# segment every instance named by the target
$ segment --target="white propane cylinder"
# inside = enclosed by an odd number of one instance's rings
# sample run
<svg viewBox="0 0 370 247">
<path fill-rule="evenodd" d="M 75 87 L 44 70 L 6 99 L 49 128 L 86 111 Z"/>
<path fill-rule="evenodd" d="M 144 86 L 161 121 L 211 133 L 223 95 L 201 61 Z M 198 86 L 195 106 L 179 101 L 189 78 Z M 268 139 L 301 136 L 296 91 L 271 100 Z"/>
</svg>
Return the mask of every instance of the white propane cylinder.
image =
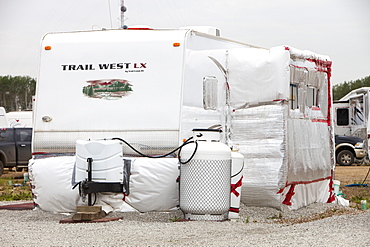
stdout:
<svg viewBox="0 0 370 247">
<path fill-rule="evenodd" d="M 220 136 L 221 130 L 211 129 L 193 129 L 193 136 L 194 142 L 183 147 L 181 151 L 181 162 L 185 163 L 180 165 L 180 208 L 184 213 L 185 219 L 196 220 L 226 220 L 228 217 L 228 212 L 230 208 L 230 188 L 231 166 L 231 151 L 228 146 L 220 142 Z M 187 162 L 193 154 L 191 161 Z"/>
<path fill-rule="evenodd" d="M 230 220 L 235 220 L 239 219 L 239 211 L 240 205 L 241 191 L 243 175 L 244 161 L 244 157 L 240 152 L 239 154 L 238 149 L 233 148 L 231 155 L 232 162 L 231 169 L 231 198 L 229 214 L 228 216 Z"/>
</svg>

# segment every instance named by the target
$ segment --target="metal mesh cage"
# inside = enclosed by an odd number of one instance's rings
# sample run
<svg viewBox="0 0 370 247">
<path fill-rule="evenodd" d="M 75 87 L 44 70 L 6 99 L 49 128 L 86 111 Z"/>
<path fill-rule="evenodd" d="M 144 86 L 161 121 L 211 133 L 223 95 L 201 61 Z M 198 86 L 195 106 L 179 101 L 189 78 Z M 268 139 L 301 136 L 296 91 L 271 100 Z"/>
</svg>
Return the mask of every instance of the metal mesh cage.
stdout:
<svg viewBox="0 0 370 247">
<path fill-rule="evenodd" d="M 181 174 L 180 181 L 180 206 L 186 217 L 184 218 L 196 220 L 223 220 L 227 218 L 230 205 L 230 184 L 231 164 L 231 160 L 207 160 L 195 159 L 186 164 L 182 164 L 180 170 Z"/>
</svg>

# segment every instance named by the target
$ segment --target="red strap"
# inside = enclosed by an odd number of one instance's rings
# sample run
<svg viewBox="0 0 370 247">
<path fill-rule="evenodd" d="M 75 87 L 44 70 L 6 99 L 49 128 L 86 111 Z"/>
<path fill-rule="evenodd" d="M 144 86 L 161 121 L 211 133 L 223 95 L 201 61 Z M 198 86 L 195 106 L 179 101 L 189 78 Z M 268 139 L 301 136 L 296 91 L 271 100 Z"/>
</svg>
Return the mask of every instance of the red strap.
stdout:
<svg viewBox="0 0 370 247">
<path fill-rule="evenodd" d="M 229 212 L 233 212 L 238 213 L 240 212 L 240 209 L 238 208 L 230 207 Z"/>
<path fill-rule="evenodd" d="M 240 194 L 238 191 L 236 191 L 237 188 L 242 186 L 242 182 L 243 176 L 242 176 L 237 183 L 233 184 L 231 184 L 231 193 L 234 193 L 237 198 Z"/>
<path fill-rule="evenodd" d="M 333 191 L 334 191 L 333 186 L 333 181 L 334 180 L 330 179 L 329 186 L 329 191 L 330 195 L 329 193 L 329 199 L 328 197 L 327 203 L 331 203 L 331 202 L 335 201 L 335 195 Z"/>
<path fill-rule="evenodd" d="M 292 204 L 291 199 L 295 193 L 294 191 L 296 184 L 292 184 L 290 187 L 290 188 L 283 202 L 281 203 L 289 206 L 293 205 Z"/>
</svg>

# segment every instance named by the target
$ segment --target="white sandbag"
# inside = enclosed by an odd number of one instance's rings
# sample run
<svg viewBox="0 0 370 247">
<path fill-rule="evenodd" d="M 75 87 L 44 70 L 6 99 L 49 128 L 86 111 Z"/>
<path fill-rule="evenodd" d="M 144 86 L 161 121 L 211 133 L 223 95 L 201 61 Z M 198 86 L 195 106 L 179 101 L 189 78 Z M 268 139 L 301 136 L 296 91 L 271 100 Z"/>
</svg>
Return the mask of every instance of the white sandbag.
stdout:
<svg viewBox="0 0 370 247">
<path fill-rule="evenodd" d="M 175 209 L 179 204 L 179 190 L 177 181 L 179 174 L 179 166 L 177 158 L 161 158 L 157 159 L 147 158 L 129 158 L 132 162 L 131 166 L 130 187 L 130 194 L 125 199 L 126 203 L 140 212 L 159 211 L 167 211 Z M 126 207 L 121 207 L 120 211 L 125 212 Z"/>
<path fill-rule="evenodd" d="M 59 157 L 55 157 L 35 159 L 31 159 L 29 163 L 29 171 L 30 181 L 32 185 L 32 191 L 34 195 L 34 201 L 42 210 L 59 213 L 68 212 L 75 212 L 80 199 L 78 188 L 73 191 L 71 181 L 75 160 L 75 156 L 61 156 Z"/>
</svg>

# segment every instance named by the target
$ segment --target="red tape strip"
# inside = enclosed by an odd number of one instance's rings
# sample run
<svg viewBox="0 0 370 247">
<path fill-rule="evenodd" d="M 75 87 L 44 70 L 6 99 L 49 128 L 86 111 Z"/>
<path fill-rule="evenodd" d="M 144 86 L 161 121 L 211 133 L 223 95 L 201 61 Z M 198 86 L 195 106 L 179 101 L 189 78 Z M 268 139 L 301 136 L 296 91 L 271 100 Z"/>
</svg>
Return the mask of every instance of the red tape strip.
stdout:
<svg viewBox="0 0 370 247">
<path fill-rule="evenodd" d="M 232 193 L 237 197 L 239 197 L 240 193 L 237 191 L 236 190 L 237 188 L 242 186 L 242 182 L 243 176 L 242 176 L 237 183 L 233 184 L 231 184 L 231 193 Z"/>
</svg>

